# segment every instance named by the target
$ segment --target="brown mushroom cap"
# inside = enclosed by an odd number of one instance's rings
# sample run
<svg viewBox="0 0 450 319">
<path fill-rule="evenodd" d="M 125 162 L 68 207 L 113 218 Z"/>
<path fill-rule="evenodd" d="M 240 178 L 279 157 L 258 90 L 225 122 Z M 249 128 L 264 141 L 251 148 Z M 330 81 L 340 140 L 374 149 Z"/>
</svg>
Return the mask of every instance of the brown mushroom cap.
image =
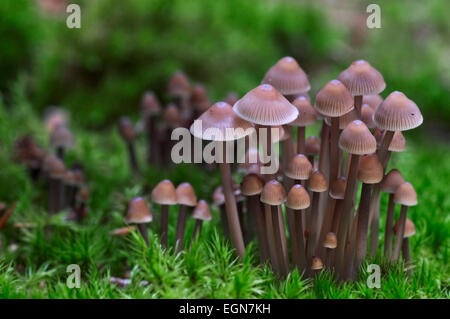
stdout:
<svg viewBox="0 0 450 319">
<path fill-rule="evenodd" d="M 195 192 L 193 188 L 189 183 L 185 182 L 178 185 L 176 189 L 177 200 L 178 204 L 188 206 L 192 206 L 192 207 L 196 206 L 197 202 L 197 198 Z"/>
<path fill-rule="evenodd" d="M 323 247 L 330 249 L 334 249 L 337 248 L 337 238 L 335 233 L 331 232 L 327 233 L 323 243 Z"/>
<path fill-rule="evenodd" d="M 222 187 L 220 186 L 218 186 L 215 190 L 212 197 L 214 205 L 219 206 L 225 203 L 225 198 Z"/>
<path fill-rule="evenodd" d="M 414 223 L 408 218 L 406 218 L 404 231 L 403 238 L 407 238 L 413 236 L 416 232 Z M 397 234 L 398 231 L 400 226 L 399 223 L 400 218 L 399 220 L 398 218 L 393 228 L 394 232 L 394 234 Z"/>
<path fill-rule="evenodd" d="M 284 57 L 278 61 L 275 65 L 270 68 L 264 77 L 262 82 L 274 86 L 281 94 L 286 95 L 295 95 L 299 94 L 304 93 L 310 90 L 310 85 L 307 76 L 294 58 L 290 57 Z"/>
<path fill-rule="evenodd" d="M 375 184 L 380 182 L 383 178 L 384 172 L 383 167 L 376 154 L 371 154 L 369 155 L 364 155 L 360 160 L 357 174 L 357 178 L 362 182 L 366 184 Z"/>
<path fill-rule="evenodd" d="M 348 88 L 352 95 L 370 95 L 377 94 L 383 91 L 386 85 L 382 75 L 379 71 L 372 67 L 369 63 L 364 60 L 358 60 L 353 62 L 350 66 L 339 75 L 338 79 Z"/>
<path fill-rule="evenodd" d="M 190 94 L 190 86 L 189 81 L 186 76 L 182 71 L 176 71 L 172 76 L 169 81 L 168 87 L 168 91 L 170 95 L 177 97 L 188 97 Z"/>
<path fill-rule="evenodd" d="M 68 128 L 64 125 L 60 124 L 55 126 L 53 130 L 50 134 L 50 145 L 53 147 L 60 147 L 69 148 L 73 146 L 75 142 L 75 140 L 72 134 Z"/>
<path fill-rule="evenodd" d="M 305 146 L 305 151 L 306 155 L 319 155 L 320 151 L 320 143 L 318 138 L 314 136 L 310 136 L 306 139 Z"/>
<path fill-rule="evenodd" d="M 404 206 L 416 206 L 418 202 L 417 199 L 417 195 L 411 183 L 407 182 L 405 182 L 398 187 L 394 194 L 394 202 L 398 204 L 400 204 Z"/>
<path fill-rule="evenodd" d="M 323 173 L 318 170 L 315 170 L 311 173 L 308 184 L 308 189 L 312 191 L 313 192 L 323 192 L 327 190 L 328 188 L 328 183 L 326 178 Z"/>
<path fill-rule="evenodd" d="M 292 186 L 287 195 L 287 197 L 286 206 L 294 210 L 302 210 L 308 208 L 310 205 L 310 197 L 308 193 L 305 188 L 301 185 L 299 184 L 295 184 L 297 185 Z"/>
<path fill-rule="evenodd" d="M 382 191 L 387 193 L 394 194 L 399 186 L 404 183 L 405 183 L 405 181 L 399 170 L 395 169 L 392 169 L 383 179 L 380 185 Z"/>
<path fill-rule="evenodd" d="M 165 205 L 174 205 L 178 203 L 177 201 L 177 197 L 176 190 L 173 184 L 170 180 L 164 180 L 160 182 L 153 189 L 151 193 L 151 197 L 152 201 L 158 204 Z"/>
<path fill-rule="evenodd" d="M 297 109 L 272 86 L 268 84 L 262 84 L 249 92 L 236 102 L 233 108 L 237 115 L 247 121 L 257 124 L 269 126 L 274 126 L 287 124 L 295 120 L 298 115 Z"/>
<path fill-rule="evenodd" d="M 389 95 L 377 109 L 375 112 L 374 117 L 375 124 L 381 129 L 389 131 L 403 131 L 415 128 L 421 125 L 423 121 L 422 115 L 419 109 L 415 103 L 406 97 L 406 95 L 401 92 L 395 91 Z"/>
<path fill-rule="evenodd" d="M 311 104 L 310 100 L 304 96 L 298 96 L 292 103 L 297 109 L 299 113 L 297 117 L 293 122 L 289 123 L 289 125 L 302 127 L 314 124 L 317 119 L 317 113 Z"/>
<path fill-rule="evenodd" d="M 58 107 L 52 107 L 54 106 L 47 108 L 44 112 L 43 120 L 47 130 L 47 132 L 51 133 L 55 128 L 55 127 L 59 125 L 68 126 L 69 122 L 69 116 L 67 112 L 62 109 Z"/>
<path fill-rule="evenodd" d="M 240 118 L 233 112 L 233 108 L 228 104 L 224 102 L 218 102 L 213 105 L 197 119 L 201 121 L 201 129 L 195 123 L 191 125 L 190 130 L 191 134 L 199 139 L 219 141 L 230 141 L 239 139 L 251 134 L 254 132 L 253 125 L 249 122 Z M 207 133 L 212 131 L 212 129 L 217 129 L 218 131 L 216 135 L 211 135 Z"/>
<path fill-rule="evenodd" d="M 319 270 L 323 268 L 323 264 L 321 259 L 318 257 L 313 257 L 311 265 L 311 269 L 314 270 Z"/>
<path fill-rule="evenodd" d="M 362 101 L 363 104 L 367 104 L 375 111 L 378 107 L 383 101 L 383 98 L 378 94 L 374 94 L 376 95 L 364 95 Z"/>
<path fill-rule="evenodd" d="M 329 194 L 333 199 L 344 199 L 347 181 L 346 177 L 342 176 L 335 180 L 331 186 Z"/>
<path fill-rule="evenodd" d="M 130 201 L 127 214 L 125 218 L 125 223 L 136 223 L 134 224 L 148 223 L 152 221 L 152 215 L 150 210 L 145 200 L 141 197 L 135 197 Z"/>
<path fill-rule="evenodd" d="M 67 172 L 63 162 L 60 160 L 58 159 L 51 162 L 50 161 L 49 171 L 48 171 L 50 176 L 56 178 L 64 178 Z"/>
<path fill-rule="evenodd" d="M 52 154 L 47 154 L 43 159 L 42 166 L 44 171 L 48 173 L 49 172 L 50 172 L 52 165 L 58 165 L 53 163 L 57 162 L 60 162 L 60 160 L 56 155 Z"/>
<path fill-rule="evenodd" d="M 270 180 L 265 184 L 260 197 L 261 202 L 262 202 L 268 205 L 274 206 L 281 205 L 286 199 L 286 193 L 284 188 L 278 181 L 274 180 Z"/>
<path fill-rule="evenodd" d="M 264 183 L 262 179 L 256 174 L 251 173 L 244 176 L 244 177 L 241 183 L 241 193 L 246 196 L 250 196 L 257 195 L 261 193 L 264 186 Z"/>
<path fill-rule="evenodd" d="M 325 116 L 332 117 L 339 117 L 349 112 L 353 109 L 353 97 L 344 85 L 338 80 L 331 80 L 317 93 L 315 103 L 315 109 L 321 114 Z"/>
<path fill-rule="evenodd" d="M 348 125 L 342 132 L 339 139 L 339 146 L 345 151 L 351 154 L 361 155 L 375 153 L 376 151 L 376 140 L 367 127 L 363 122 L 359 120 L 355 120 Z"/>
<path fill-rule="evenodd" d="M 204 200 L 199 200 L 191 215 L 192 218 L 201 220 L 206 221 L 208 221 L 212 219 L 211 214 L 208 203 Z"/>
<path fill-rule="evenodd" d="M 309 179 L 310 176 L 313 168 L 312 165 L 306 156 L 302 154 L 296 154 L 287 164 L 285 173 L 287 177 L 288 177 L 295 180 L 305 180 Z"/>
<path fill-rule="evenodd" d="M 164 121 L 169 127 L 174 128 L 178 127 L 180 124 L 181 119 L 180 117 L 180 113 L 178 109 L 175 104 L 169 103 L 171 104 L 168 104 L 163 113 L 162 117 Z"/>
<path fill-rule="evenodd" d="M 394 152 L 401 152 L 405 151 L 406 147 L 406 141 L 401 131 L 396 131 L 390 144 L 388 150 Z"/>
<path fill-rule="evenodd" d="M 201 84 L 197 84 L 192 88 L 191 93 L 191 103 L 194 108 L 195 109 L 200 112 L 204 112 L 205 111 L 209 108 L 210 104 L 205 86 Z"/>
<path fill-rule="evenodd" d="M 146 116 L 155 114 L 159 114 L 161 111 L 161 106 L 159 101 L 156 95 L 152 91 L 148 91 L 143 94 L 141 103 L 141 107 L 142 113 Z"/>
<path fill-rule="evenodd" d="M 373 119 L 373 116 L 375 111 L 367 104 L 363 104 L 361 108 L 361 119 L 367 126 L 367 127 L 371 129 L 376 127 L 376 125 Z"/>
<path fill-rule="evenodd" d="M 122 138 L 127 142 L 132 142 L 135 140 L 136 136 L 134 128 L 130 120 L 126 117 L 121 117 L 118 124 L 119 132 Z"/>
</svg>

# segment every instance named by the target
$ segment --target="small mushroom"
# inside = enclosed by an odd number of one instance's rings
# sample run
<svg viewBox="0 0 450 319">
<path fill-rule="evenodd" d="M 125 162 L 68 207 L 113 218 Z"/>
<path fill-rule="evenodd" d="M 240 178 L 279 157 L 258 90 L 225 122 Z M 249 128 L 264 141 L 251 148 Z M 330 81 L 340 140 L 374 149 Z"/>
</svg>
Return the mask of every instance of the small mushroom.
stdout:
<svg viewBox="0 0 450 319">
<path fill-rule="evenodd" d="M 156 95 L 152 91 L 148 91 L 143 94 L 141 102 L 142 119 L 144 123 L 144 127 L 146 136 L 147 160 L 149 164 L 159 163 L 159 159 L 156 127 L 156 118 L 161 112 L 161 105 Z"/>
<path fill-rule="evenodd" d="M 183 249 L 183 243 L 186 225 L 187 213 L 187 207 L 195 207 L 197 204 L 197 198 L 194 190 L 191 184 L 185 182 L 180 184 L 176 189 L 176 193 L 177 201 L 179 205 L 179 209 L 177 225 L 175 239 L 175 247 L 178 252 Z"/>
<path fill-rule="evenodd" d="M 409 241 L 409 237 L 413 236 L 416 233 L 414 224 L 410 219 L 406 218 L 404 231 L 403 235 L 402 250 L 403 259 L 407 265 L 411 263 L 411 255 Z M 400 219 L 398 219 L 393 228 L 393 230 L 397 235 L 400 227 L 399 223 Z"/>
<path fill-rule="evenodd" d="M 65 150 L 72 147 L 75 143 L 75 139 L 69 129 L 63 124 L 60 124 L 55 126 L 53 130 L 50 134 L 50 143 L 51 147 L 55 148 L 57 156 L 62 160 L 64 159 Z"/>
<path fill-rule="evenodd" d="M 66 169 L 62 161 L 55 157 L 52 157 L 52 159 L 46 162 L 47 166 L 45 168 L 46 172 L 48 172 L 48 195 L 49 213 L 53 214 L 64 208 L 64 177 L 66 174 Z"/>
<path fill-rule="evenodd" d="M 168 232 L 169 210 L 169 205 L 177 205 L 177 197 L 176 190 L 172 182 L 168 180 L 163 180 L 155 186 L 151 193 L 151 197 L 152 201 L 156 203 L 161 205 L 161 243 L 163 247 L 168 247 Z"/>
<path fill-rule="evenodd" d="M 129 202 L 127 214 L 124 220 L 126 224 L 136 224 L 147 246 L 149 245 L 147 229 L 146 230 L 145 224 L 152 222 L 152 214 L 144 198 L 140 197 L 135 197 Z"/>
<path fill-rule="evenodd" d="M 325 265 L 329 267 L 330 267 L 331 263 L 331 260 L 332 252 L 337 246 L 337 238 L 335 234 L 336 233 L 330 232 L 328 233 L 327 233 L 323 242 L 323 247 L 327 250 L 326 259 Z"/>
<path fill-rule="evenodd" d="M 211 220 L 211 214 L 208 203 L 204 200 L 199 200 L 191 215 L 192 218 L 196 219 L 196 220 L 192 237 L 194 239 L 201 234 L 202 226 L 203 222 Z"/>
<path fill-rule="evenodd" d="M 229 231 L 227 218 L 227 214 L 225 204 L 225 197 L 223 193 L 222 186 L 218 186 L 213 193 L 212 197 L 213 201 L 213 204 L 219 208 L 220 212 L 221 223 L 224 234 L 229 235 Z"/>
<path fill-rule="evenodd" d="M 121 136 L 127 145 L 130 165 L 133 174 L 137 174 L 139 171 L 134 143 L 136 138 L 136 134 L 133 125 L 127 117 L 122 117 L 119 121 L 118 128 Z"/>
</svg>

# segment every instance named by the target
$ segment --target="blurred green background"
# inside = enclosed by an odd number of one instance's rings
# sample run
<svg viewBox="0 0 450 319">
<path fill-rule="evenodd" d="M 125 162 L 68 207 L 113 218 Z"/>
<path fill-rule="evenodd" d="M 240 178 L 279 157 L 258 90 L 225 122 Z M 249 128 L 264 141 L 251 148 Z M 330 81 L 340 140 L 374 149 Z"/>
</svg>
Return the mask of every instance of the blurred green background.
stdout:
<svg viewBox="0 0 450 319">
<path fill-rule="evenodd" d="M 147 89 L 155 90 L 164 101 L 167 78 L 176 70 L 183 69 L 193 82 L 205 83 L 213 100 L 221 99 L 229 90 L 243 94 L 257 85 L 268 68 L 282 56 L 289 55 L 294 56 L 309 75 L 312 83 L 312 95 L 355 59 L 364 58 L 382 72 L 387 84 L 383 97 L 394 90 L 402 91 L 419 105 L 425 116 L 425 127 L 447 134 L 450 123 L 450 22 L 447 15 L 450 10 L 450 2 L 444 0 L 414 1 L 377 1 L 381 6 L 382 29 L 367 29 L 366 24 L 366 6 L 376 1 L 319 1 L 173 0 L 132 0 L 122 1 L 100 0 L 74 0 L 69 2 L 81 5 L 81 29 L 66 28 L 66 0 L 1 0 L 0 5 L 0 88 L 7 105 L 13 84 L 19 77 L 26 81 L 27 93 L 34 107 L 41 111 L 49 105 L 60 105 L 70 109 L 76 122 L 84 126 L 100 128 L 123 114 L 137 114 L 141 93 Z"/>
</svg>

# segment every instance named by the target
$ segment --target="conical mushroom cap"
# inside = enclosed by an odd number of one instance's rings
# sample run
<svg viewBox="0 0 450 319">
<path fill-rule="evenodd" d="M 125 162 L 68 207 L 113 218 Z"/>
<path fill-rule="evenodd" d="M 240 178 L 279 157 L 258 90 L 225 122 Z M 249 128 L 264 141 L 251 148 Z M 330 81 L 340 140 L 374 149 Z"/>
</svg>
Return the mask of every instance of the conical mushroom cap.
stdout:
<svg viewBox="0 0 450 319">
<path fill-rule="evenodd" d="M 417 199 L 417 195 L 413 187 L 409 182 L 405 182 L 398 187 L 394 194 L 394 202 L 398 204 L 400 204 L 404 206 L 416 206 L 418 202 Z"/>
<path fill-rule="evenodd" d="M 339 146 L 345 151 L 351 154 L 360 155 L 376 153 L 376 140 L 367 127 L 363 122 L 359 120 L 355 120 L 348 125 L 342 132 L 339 139 Z"/>
<path fill-rule="evenodd" d="M 407 238 L 413 236 L 416 232 L 414 223 L 408 218 L 406 218 L 404 231 L 403 238 Z M 397 234 L 398 231 L 400 226 L 399 224 L 399 220 L 398 218 L 393 228 L 394 232 L 394 234 Z"/>
<path fill-rule="evenodd" d="M 132 142 L 134 141 L 136 136 L 134 128 L 130 120 L 126 117 L 121 117 L 119 121 L 118 126 L 119 132 L 122 138 L 127 142 Z"/>
<path fill-rule="evenodd" d="M 323 247 L 330 249 L 333 249 L 337 248 L 337 238 L 334 232 L 329 232 L 326 236 L 323 243 Z"/>
<path fill-rule="evenodd" d="M 367 104 L 375 111 L 378 107 L 383 101 L 383 98 L 378 94 L 374 94 L 376 95 L 364 95 L 362 101 L 363 104 Z"/>
<path fill-rule="evenodd" d="M 309 161 L 305 155 L 301 154 L 297 154 L 289 161 L 286 167 L 286 173 L 285 171 L 286 176 L 292 179 L 297 180 L 305 180 L 309 179 L 310 176 L 313 168 L 311 163 Z"/>
<path fill-rule="evenodd" d="M 141 105 L 141 109 L 144 116 L 147 116 L 155 114 L 159 114 L 161 111 L 161 106 L 159 101 L 155 94 L 151 91 L 146 91 L 148 92 L 145 92 L 142 98 Z"/>
<path fill-rule="evenodd" d="M 168 91 L 170 95 L 178 97 L 188 97 L 190 93 L 190 86 L 189 81 L 186 76 L 182 71 L 177 71 L 177 72 L 173 74 L 169 81 L 168 87 Z"/>
<path fill-rule="evenodd" d="M 240 139 L 254 132 L 253 125 L 249 122 L 238 117 L 230 105 L 224 102 L 218 102 L 213 105 L 198 118 L 201 122 L 201 129 L 196 120 L 191 126 L 190 131 L 192 135 L 200 139 L 219 141 L 228 141 Z M 213 134 L 216 130 L 217 134 Z"/>
<path fill-rule="evenodd" d="M 323 173 L 322 173 L 318 170 L 314 170 L 310 176 L 308 184 L 308 189 L 312 191 L 313 192 L 323 192 L 327 190 L 328 189 L 328 185 L 327 180 Z"/>
<path fill-rule="evenodd" d="M 277 89 L 281 94 L 286 95 L 295 95 L 299 94 L 304 93 L 310 90 L 310 85 L 307 76 L 304 71 L 300 67 L 295 59 L 291 57 L 284 57 L 278 61 L 275 65 L 270 68 L 264 77 L 262 82 L 271 85 Z"/>
<path fill-rule="evenodd" d="M 178 204 L 188 206 L 196 206 L 197 202 L 197 198 L 194 190 L 190 183 L 182 183 L 176 188 L 176 192 Z"/>
<path fill-rule="evenodd" d="M 392 169 L 383 179 L 380 185 L 382 191 L 387 193 L 394 194 L 399 186 L 406 182 L 400 172 L 396 169 Z"/>
<path fill-rule="evenodd" d="M 252 123 L 269 126 L 274 126 L 287 124 L 295 120 L 298 115 L 297 109 L 272 86 L 268 84 L 262 84 L 249 92 L 237 102 L 233 107 L 233 109 L 239 117 Z"/>
<path fill-rule="evenodd" d="M 363 104 L 361 108 L 361 119 L 367 126 L 367 127 L 371 129 L 376 127 L 375 123 L 373 119 L 374 113 L 375 111 L 367 104 Z"/>
<path fill-rule="evenodd" d="M 221 186 L 218 186 L 215 190 L 212 197 L 213 197 L 213 201 L 214 205 L 219 206 L 225 203 L 225 197 L 223 193 L 223 190 Z"/>
<path fill-rule="evenodd" d="M 320 151 L 320 143 L 317 137 L 313 136 L 309 136 L 306 140 L 305 145 L 305 151 L 306 155 L 319 155 Z"/>
<path fill-rule="evenodd" d="M 61 162 L 59 158 L 56 155 L 52 154 L 47 154 L 43 159 L 42 167 L 43 167 L 44 172 L 49 173 L 53 165 L 58 165 L 57 161 L 58 162 Z"/>
<path fill-rule="evenodd" d="M 348 89 L 352 95 L 370 95 L 377 94 L 383 91 L 386 85 L 382 75 L 379 71 L 374 68 L 367 62 L 363 60 L 357 60 L 352 63 L 349 67 L 340 74 L 338 78 Z"/>
<path fill-rule="evenodd" d="M 51 177 L 58 178 L 63 178 L 66 174 L 67 172 L 63 162 L 60 160 L 58 159 L 50 162 L 49 170 L 49 174 Z"/>
<path fill-rule="evenodd" d="M 388 150 L 394 152 L 401 152 L 405 151 L 406 147 L 406 141 L 401 131 L 396 131 L 390 144 Z"/>
<path fill-rule="evenodd" d="M 294 126 L 298 126 L 302 127 L 314 124 L 316 122 L 317 118 L 317 113 L 316 111 L 311 104 L 310 100 L 304 96 L 298 96 L 292 103 L 297 109 L 299 113 L 297 117 L 293 122 L 289 123 L 289 125 Z"/>
<path fill-rule="evenodd" d="M 162 117 L 164 121 L 169 127 L 174 128 L 178 127 L 180 124 L 181 119 L 180 117 L 180 113 L 177 107 L 173 104 L 168 104 L 163 113 Z"/>
<path fill-rule="evenodd" d="M 53 147 L 58 147 L 69 148 L 73 146 L 75 142 L 75 140 L 72 134 L 68 128 L 64 125 L 59 124 L 61 125 L 56 125 L 50 135 L 50 145 Z"/>
<path fill-rule="evenodd" d="M 423 121 L 422 115 L 419 109 L 415 103 L 406 97 L 406 95 L 397 91 L 395 91 L 390 94 L 376 110 L 374 116 L 374 123 L 381 129 L 389 131 L 403 131 L 415 128 L 421 125 Z"/>
<path fill-rule="evenodd" d="M 205 86 L 201 84 L 197 84 L 192 88 L 191 93 L 191 103 L 194 108 L 195 109 L 200 112 L 204 112 L 205 111 L 209 108 L 210 104 L 207 94 Z"/>
<path fill-rule="evenodd" d="M 177 204 L 177 197 L 176 190 L 172 182 L 168 180 L 163 180 L 155 186 L 151 193 L 151 197 L 152 201 L 158 204 L 165 205 L 173 205 Z"/>
<path fill-rule="evenodd" d="M 323 268 L 323 264 L 321 259 L 318 257 L 314 257 L 311 264 L 311 269 L 314 270 L 319 270 Z"/>
<path fill-rule="evenodd" d="M 329 194 L 333 199 L 344 199 L 347 180 L 344 176 L 342 176 L 335 180 L 331 186 Z"/>
<path fill-rule="evenodd" d="M 125 218 L 125 223 L 136 223 L 134 224 L 148 223 L 152 221 L 152 215 L 150 210 L 145 200 L 141 197 L 136 197 L 131 200 L 128 207 L 128 210 L 127 214 Z"/>
<path fill-rule="evenodd" d="M 257 174 L 250 173 L 245 176 L 244 177 L 241 183 L 241 193 L 246 196 L 250 196 L 257 195 L 261 193 L 264 186 L 264 182 L 261 179 Z"/>
<path fill-rule="evenodd" d="M 362 182 L 368 184 L 375 184 L 380 182 L 383 178 L 384 172 L 383 167 L 380 162 L 376 154 L 369 155 L 365 155 L 361 158 L 359 162 L 359 166 L 357 174 L 357 178 Z"/>
<path fill-rule="evenodd" d="M 332 117 L 339 117 L 349 112 L 353 109 L 353 97 L 344 85 L 338 80 L 331 80 L 317 93 L 315 103 L 315 109 L 321 114 L 325 116 Z"/>
<path fill-rule="evenodd" d="M 302 210 L 308 208 L 310 205 L 310 197 L 308 193 L 305 188 L 301 185 L 299 184 L 295 184 L 289 191 L 287 197 L 286 206 L 291 209 L 296 210 Z"/>
<path fill-rule="evenodd" d="M 206 221 L 208 221 L 212 219 L 211 214 L 208 203 L 204 200 L 199 200 L 191 215 L 192 218 L 201 220 Z"/>
<path fill-rule="evenodd" d="M 286 199 L 286 193 L 283 187 L 278 181 L 274 180 L 269 180 L 264 186 L 263 191 L 262 189 L 260 200 L 264 203 L 268 205 L 274 206 L 281 205 Z"/>
</svg>

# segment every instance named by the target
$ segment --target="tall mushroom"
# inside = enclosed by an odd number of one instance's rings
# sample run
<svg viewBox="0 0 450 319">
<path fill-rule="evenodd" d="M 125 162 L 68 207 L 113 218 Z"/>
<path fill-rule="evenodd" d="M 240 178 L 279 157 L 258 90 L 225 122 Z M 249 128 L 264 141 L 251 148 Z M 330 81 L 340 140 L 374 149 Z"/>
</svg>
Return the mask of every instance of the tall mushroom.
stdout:
<svg viewBox="0 0 450 319">
<path fill-rule="evenodd" d="M 247 197 L 247 215 L 253 215 L 256 223 L 260 256 L 260 259 L 262 263 L 270 259 L 269 254 L 270 254 L 268 245 L 265 218 L 261 203 L 259 199 L 259 195 L 261 194 L 264 184 L 261 178 L 257 174 L 252 173 L 245 175 L 241 183 L 241 191 L 243 195 Z"/>
<path fill-rule="evenodd" d="M 383 168 L 375 153 L 370 155 L 366 155 L 361 158 L 357 174 L 357 178 L 363 183 L 362 186 L 360 201 L 358 209 L 356 237 L 355 268 L 357 272 L 362 262 L 366 256 L 367 248 L 367 240 L 369 224 L 369 214 L 370 216 L 369 208 L 372 185 L 380 182 L 383 177 Z M 347 262 L 351 262 L 351 256 L 346 256 Z M 352 278 L 351 272 L 348 277 Z"/>
<path fill-rule="evenodd" d="M 384 79 L 380 72 L 374 68 L 367 62 L 363 60 L 356 60 L 349 67 L 340 74 L 338 78 L 348 89 L 354 97 L 354 104 L 356 113 L 359 119 L 361 116 L 361 109 L 363 97 L 365 95 L 373 95 L 378 94 L 384 90 L 386 86 Z"/>
<path fill-rule="evenodd" d="M 394 202 L 401 205 L 401 211 L 400 216 L 398 221 L 399 225 L 396 232 L 396 240 L 392 257 L 390 261 L 397 261 L 399 256 L 403 241 L 403 235 L 405 231 L 405 226 L 407 215 L 407 211 L 409 206 L 416 206 L 418 202 L 417 201 L 417 195 L 413 187 L 410 183 L 406 182 L 398 187 L 394 195 Z"/>
<path fill-rule="evenodd" d="M 176 189 L 176 195 L 177 201 L 179 205 L 179 210 L 177 224 L 175 239 L 175 247 L 177 251 L 181 251 L 183 247 L 183 243 L 186 225 L 187 213 L 187 207 L 195 207 L 197 204 L 197 198 L 195 192 L 193 188 L 189 183 L 185 182 L 178 185 Z"/>
<path fill-rule="evenodd" d="M 161 112 L 161 105 L 154 92 L 148 91 L 144 93 L 142 98 L 141 105 L 142 119 L 143 119 L 146 137 L 147 162 L 151 164 L 159 163 L 158 146 L 156 135 L 156 118 Z"/>
<path fill-rule="evenodd" d="M 306 154 L 305 135 L 305 127 L 311 125 L 315 123 L 317 119 L 317 113 L 310 103 L 309 99 L 303 96 L 298 96 L 292 103 L 297 109 L 299 113 L 298 118 L 288 125 L 297 127 L 297 143 L 296 154 Z"/>
<path fill-rule="evenodd" d="M 335 234 L 336 233 L 330 232 L 328 233 L 327 233 L 325 237 L 322 245 L 326 250 L 326 254 L 325 265 L 328 267 L 332 266 L 331 265 L 331 251 L 333 251 L 337 246 L 337 238 Z"/>
<path fill-rule="evenodd" d="M 211 214 L 208 203 L 204 200 L 199 200 L 191 215 L 192 218 L 196 219 L 196 220 L 192 237 L 194 239 L 201 234 L 202 226 L 203 222 L 211 220 Z"/>
<path fill-rule="evenodd" d="M 55 148 L 57 156 L 62 160 L 64 160 L 65 151 L 69 148 L 73 146 L 75 142 L 75 140 L 72 134 L 68 128 L 64 124 L 60 124 L 55 126 L 53 130 L 50 134 L 50 143 L 51 147 Z"/>
<path fill-rule="evenodd" d="M 404 261 L 407 265 L 411 263 L 411 254 L 410 250 L 409 237 L 413 236 L 416 232 L 414 224 L 410 219 L 406 218 L 403 236 L 402 249 L 402 253 Z M 399 224 L 400 219 L 398 219 L 393 228 L 393 231 L 397 234 L 399 234 L 400 222 Z"/>
<path fill-rule="evenodd" d="M 289 261 L 287 253 L 286 237 L 281 215 L 281 204 L 286 201 L 286 193 L 282 185 L 277 180 L 270 180 L 265 184 L 260 197 L 261 202 L 265 204 L 265 216 L 267 236 L 269 244 L 269 249 L 276 251 L 273 256 L 277 256 L 276 260 L 272 260 L 272 264 L 276 272 L 277 272 L 284 276 L 289 272 Z"/>
<path fill-rule="evenodd" d="M 290 234 L 294 238 L 293 242 L 291 239 L 292 252 L 293 260 L 294 264 L 298 267 L 299 271 L 306 271 L 308 263 L 306 257 L 306 247 L 304 237 L 304 228 L 302 214 L 304 214 L 306 209 L 310 206 L 310 198 L 308 193 L 304 187 L 299 184 L 295 184 L 289 191 L 287 196 L 286 207 L 292 210 L 294 214 L 294 231 Z"/>
<path fill-rule="evenodd" d="M 412 129 L 421 125 L 423 121 L 423 117 L 419 109 L 415 103 L 406 97 L 406 95 L 398 91 L 394 91 L 379 105 L 374 114 L 374 122 L 379 129 L 386 130 L 378 149 L 377 154 L 385 171 L 388 163 L 388 157 L 389 147 L 396 131 L 403 131 Z M 371 250 L 370 252 L 373 257 L 376 253 L 376 248 L 378 245 L 378 234 L 379 230 L 376 222 L 379 218 L 380 184 L 375 184 L 373 191 L 370 205 L 371 223 L 376 225 L 371 226 Z"/>
<path fill-rule="evenodd" d="M 136 153 L 134 144 L 136 135 L 133 125 L 127 117 L 121 117 L 118 124 L 119 133 L 127 145 L 130 166 L 133 174 L 137 174 L 139 170 L 138 166 Z"/>
<path fill-rule="evenodd" d="M 185 74 L 181 71 L 176 71 L 172 76 L 169 81 L 168 86 L 168 92 L 171 97 L 173 97 L 180 113 L 180 121 L 182 126 L 187 127 L 191 121 L 193 115 L 192 110 L 190 104 L 190 98 L 191 90 L 189 81 Z"/>
<path fill-rule="evenodd" d="M 147 229 L 146 230 L 145 224 L 152 221 L 152 214 L 144 198 L 140 197 L 134 197 L 130 202 L 128 206 L 128 210 L 124 220 L 128 224 L 132 223 L 133 224 L 137 224 L 139 230 L 147 246 L 149 245 Z"/>
<path fill-rule="evenodd" d="M 177 200 L 176 190 L 172 182 L 168 180 L 163 180 L 155 186 L 151 193 L 151 197 L 152 201 L 156 203 L 161 205 L 161 243 L 163 247 L 168 247 L 168 231 L 169 209 L 169 205 L 175 205 L 178 203 Z"/>
<path fill-rule="evenodd" d="M 341 134 L 339 141 L 339 147 L 348 153 L 350 157 L 350 165 L 344 199 L 339 211 L 340 219 L 339 227 L 337 232 L 338 244 L 336 255 L 336 272 L 342 276 L 345 272 L 344 267 L 344 254 L 347 241 L 350 224 L 353 214 L 352 208 L 357 182 L 356 178 L 360 157 L 365 154 L 373 154 L 376 150 L 376 141 L 375 139 L 365 124 L 359 120 L 355 120 L 346 127 Z"/>
<path fill-rule="evenodd" d="M 198 138 L 222 143 L 223 150 L 221 159 L 219 164 L 222 181 L 222 187 L 225 198 L 225 203 L 227 214 L 227 219 L 231 237 L 238 256 L 243 257 L 245 254 L 245 248 L 237 208 L 236 199 L 233 193 L 230 167 L 227 161 L 227 141 L 234 141 L 242 138 L 254 132 L 252 124 L 238 117 L 233 111 L 232 107 L 228 104 L 224 102 L 218 102 L 212 106 L 197 119 L 201 121 L 201 130 L 194 123 L 190 128 L 191 134 Z M 203 134 L 209 129 L 215 130 L 215 135 L 207 135 Z"/>
<path fill-rule="evenodd" d="M 192 87 L 190 101 L 192 106 L 194 110 L 194 117 L 198 117 L 199 116 L 209 108 L 211 104 L 209 100 L 205 86 L 202 84 L 197 84 Z"/>
<path fill-rule="evenodd" d="M 392 249 L 393 229 L 395 209 L 394 196 L 395 192 L 399 186 L 406 182 L 400 172 L 396 169 L 392 169 L 383 179 L 380 185 L 382 191 L 389 194 L 388 207 L 386 217 L 385 237 L 384 244 L 384 256 L 390 261 L 392 254 Z"/>
</svg>

